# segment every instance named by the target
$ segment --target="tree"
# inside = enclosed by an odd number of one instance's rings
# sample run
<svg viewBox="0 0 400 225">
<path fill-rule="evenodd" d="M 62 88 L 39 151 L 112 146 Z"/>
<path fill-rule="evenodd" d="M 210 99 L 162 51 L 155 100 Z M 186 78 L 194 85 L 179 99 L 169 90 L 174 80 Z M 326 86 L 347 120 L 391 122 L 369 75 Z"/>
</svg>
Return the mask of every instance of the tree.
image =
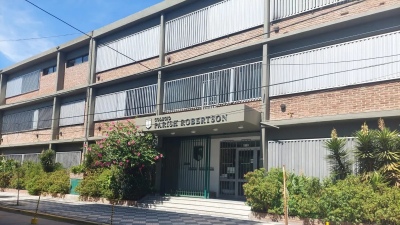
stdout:
<svg viewBox="0 0 400 225">
<path fill-rule="evenodd" d="M 46 150 L 43 150 L 41 154 L 39 156 L 40 162 L 44 171 L 47 172 L 52 172 L 55 170 L 56 166 L 55 160 L 56 154 L 54 150 L 50 149 Z"/>
<path fill-rule="evenodd" d="M 399 137 L 400 133 L 396 130 L 392 131 L 385 126 L 383 119 L 378 120 L 379 130 L 376 130 L 375 135 L 375 152 L 374 156 L 377 168 L 379 168 L 379 170 L 391 183 L 400 186 L 400 139 Z"/>
<path fill-rule="evenodd" d="M 364 174 L 369 173 L 375 171 L 377 166 L 375 162 L 375 157 L 374 140 L 375 132 L 373 131 L 369 131 L 367 124 L 364 122 L 365 123 L 361 126 L 361 130 L 355 132 L 356 142 L 355 155 L 358 165 L 358 171 L 360 174 Z"/>
<path fill-rule="evenodd" d="M 139 129 L 130 119 L 123 122 L 112 122 L 106 124 L 105 138 L 87 147 L 87 152 L 85 162 L 86 169 L 93 170 L 105 169 L 110 171 L 104 174 L 107 183 L 103 185 L 103 189 L 108 191 L 104 192 L 103 196 L 112 199 L 135 199 L 144 195 L 150 191 L 154 169 L 153 164 L 165 156 L 156 151 L 156 139 L 154 135 L 149 133 L 145 133 Z"/>
<path fill-rule="evenodd" d="M 349 154 L 347 150 L 345 148 L 346 140 L 341 138 L 338 138 L 337 134 L 336 129 L 333 129 L 331 133 L 331 139 L 327 140 L 325 143 L 325 148 L 327 148 L 329 152 L 328 156 L 326 157 L 328 162 L 330 165 L 331 173 L 334 175 L 335 179 L 339 179 L 340 180 L 346 178 L 347 175 L 351 173 L 351 169 L 352 163 L 349 159 Z"/>
</svg>

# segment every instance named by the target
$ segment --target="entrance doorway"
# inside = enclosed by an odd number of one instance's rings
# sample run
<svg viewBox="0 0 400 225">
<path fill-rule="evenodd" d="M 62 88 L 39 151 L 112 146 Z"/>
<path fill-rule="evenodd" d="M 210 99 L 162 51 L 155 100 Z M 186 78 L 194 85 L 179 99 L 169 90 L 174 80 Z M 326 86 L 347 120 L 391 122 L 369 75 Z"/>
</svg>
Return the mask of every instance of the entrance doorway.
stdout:
<svg viewBox="0 0 400 225">
<path fill-rule="evenodd" d="M 219 193 L 220 197 L 225 198 L 244 198 L 243 184 L 246 183 L 244 176 L 245 174 L 261 167 L 260 146 L 260 140 L 247 140 L 245 141 L 222 141 L 220 144 L 220 178 Z"/>
<path fill-rule="evenodd" d="M 184 196 L 205 198 L 209 198 L 210 174 L 210 137 L 182 137 L 180 138 L 166 138 L 163 140 L 164 144 L 164 152 L 166 156 L 164 161 L 162 181 L 162 188 L 165 194 L 179 196 Z"/>
</svg>

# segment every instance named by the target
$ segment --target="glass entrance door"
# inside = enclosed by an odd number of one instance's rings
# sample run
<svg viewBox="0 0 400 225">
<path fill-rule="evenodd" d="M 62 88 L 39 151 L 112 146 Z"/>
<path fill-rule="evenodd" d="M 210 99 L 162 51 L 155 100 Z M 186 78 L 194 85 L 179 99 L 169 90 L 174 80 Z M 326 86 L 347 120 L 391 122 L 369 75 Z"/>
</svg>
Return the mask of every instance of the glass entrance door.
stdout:
<svg viewBox="0 0 400 225">
<path fill-rule="evenodd" d="M 260 149 L 259 145 L 259 141 L 247 141 L 244 144 L 242 140 L 238 142 L 221 142 L 220 155 L 220 196 L 227 198 L 240 198 L 244 197 L 243 187 L 242 187 L 245 182 L 244 175 L 247 173 L 259 168 Z"/>
</svg>

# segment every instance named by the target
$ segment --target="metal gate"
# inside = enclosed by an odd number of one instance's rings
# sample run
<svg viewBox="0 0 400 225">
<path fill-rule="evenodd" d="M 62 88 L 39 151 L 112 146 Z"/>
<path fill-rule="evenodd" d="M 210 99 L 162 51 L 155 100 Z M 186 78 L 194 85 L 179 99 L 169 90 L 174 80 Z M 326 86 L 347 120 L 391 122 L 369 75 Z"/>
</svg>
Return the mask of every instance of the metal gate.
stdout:
<svg viewBox="0 0 400 225">
<path fill-rule="evenodd" d="M 210 151 L 210 139 L 206 137 L 207 138 L 195 138 L 185 139 L 181 140 L 180 153 L 180 166 L 178 176 L 178 189 L 177 193 L 180 195 L 191 196 L 195 196 L 208 198 L 209 187 L 210 173 L 210 157 L 209 159 Z"/>
<path fill-rule="evenodd" d="M 225 141 L 221 142 L 220 149 L 220 191 L 219 195 L 223 197 L 234 198 L 241 198 L 244 196 L 243 185 L 246 182 L 244 178 L 245 174 L 254 170 L 258 168 L 262 165 L 260 161 L 261 160 L 260 153 L 260 141 L 248 140 L 250 141 Z"/>
<path fill-rule="evenodd" d="M 166 159 L 164 171 L 165 177 L 163 183 L 166 194 L 181 196 L 200 197 L 209 198 L 210 174 L 210 137 L 189 137 L 191 138 L 170 139 L 166 139 L 164 147 L 165 149 Z"/>
</svg>

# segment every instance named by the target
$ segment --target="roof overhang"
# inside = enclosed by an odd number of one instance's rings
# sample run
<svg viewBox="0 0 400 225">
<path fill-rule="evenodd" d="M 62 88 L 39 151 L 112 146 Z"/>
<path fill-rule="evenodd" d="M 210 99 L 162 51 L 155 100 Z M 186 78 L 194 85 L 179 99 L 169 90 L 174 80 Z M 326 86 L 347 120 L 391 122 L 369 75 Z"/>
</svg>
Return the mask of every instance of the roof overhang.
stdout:
<svg viewBox="0 0 400 225">
<path fill-rule="evenodd" d="M 260 124 L 261 116 L 260 112 L 250 107 L 243 104 L 238 105 L 234 105 L 201 110 L 176 113 L 163 115 L 139 118 L 136 119 L 136 123 L 139 127 L 141 129 L 146 132 L 151 132 L 160 136 L 182 136 L 205 135 L 211 135 L 233 133 L 259 131 L 260 129 Z"/>
</svg>

